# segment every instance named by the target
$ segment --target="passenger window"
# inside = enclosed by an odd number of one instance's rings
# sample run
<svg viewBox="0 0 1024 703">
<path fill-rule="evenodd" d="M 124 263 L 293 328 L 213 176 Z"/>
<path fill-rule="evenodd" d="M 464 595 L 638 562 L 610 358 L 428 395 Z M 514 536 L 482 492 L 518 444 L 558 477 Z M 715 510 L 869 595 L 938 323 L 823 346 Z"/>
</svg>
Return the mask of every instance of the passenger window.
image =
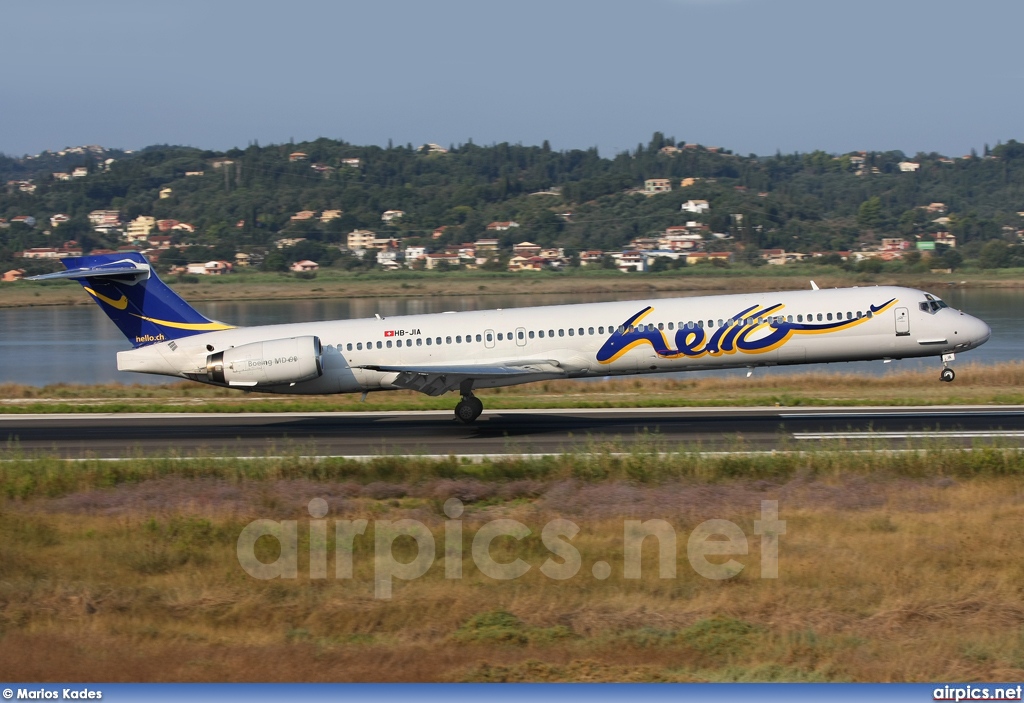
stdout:
<svg viewBox="0 0 1024 703">
<path fill-rule="evenodd" d="M 529 339 L 534 339 L 535 334 L 534 331 L 529 331 Z"/>
<path fill-rule="evenodd" d="M 545 337 L 545 333 L 543 330 L 539 330 L 538 333 L 539 338 L 543 338 L 542 339 Z"/>
<path fill-rule="evenodd" d="M 833 317 L 832 313 L 827 313 L 827 320 L 830 321 L 834 318 Z"/>
<path fill-rule="evenodd" d="M 554 330 L 549 330 L 548 332 L 548 336 L 552 338 L 555 336 Z"/>
<path fill-rule="evenodd" d="M 377 341 L 376 344 L 376 348 L 378 349 L 382 349 L 383 347 L 383 346 L 381 341 Z"/>
<path fill-rule="evenodd" d="M 521 340 L 525 338 L 524 335 L 525 334 L 521 331 L 517 332 L 517 338 Z"/>
<path fill-rule="evenodd" d="M 486 337 L 486 341 L 489 342 L 493 341 L 493 337 L 492 333 L 487 333 Z"/>
<path fill-rule="evenodd" d="M 723 326 L 723 320 L 721 319 L 720 318 L 717 322 L 718 326 L 721 327 Z"/>
<path fill-rule="evenodd" d="M 422 338 L 417 338 L 416 341 L 416 346 L 422 346 L 422 342 L 423 342 Z"/>
<path fill-rule="evenodd" d="M 856 317 L 857 319 L 861 319 L 863 314 L 862 311 L 857 311 L 856 313 Z"/>
<path fill-rule="evenodd" d="M 708 320 L 707 323 L 707 327 L 709 328 L 713 328 L 714 326 L 714 321 L 712 320 Z"/>
<path fill-rule="evenodd" d="M 441 345 L 442 341 L 442 339 L 441 337 L 437 337 L 435 341 L 437 345 Z"/>
<path fill-rule="evenodd" d="M 386 343 L 386 347 L 388 348 L 392 348 L 392 341 L 390 340 L 389 339 Z"/>
<path fill-rule="evenodd" d="M 452 338 L 449 336 L 448 335 L 445 339 L 445 344 L 451 344 L 452 342 Z"/>
<path fill-rule="evenodd" d="M 565 336 L 565 332 L 563 329 L 559 329 L 558 334 L 559 337 L 563 337 Z"/>
<path fill-rule="evenodd" d="M 574 330 L 571 328 L 569 328 L 568 331 L 569 336 L 574 336 Z"/>
<path fill-rule="evenodd" d="M 704 326 L 704 324 L 703 320 L 699 320 L 698 322 L 698 326 L 701 328 L 705 327 Z"/>
<path fill-rule="evenodd" d="M 361 343 L 357 343 L 356 347 L 358 348 L 356 349 L 361 351 L 363 348 L 363 344 Z"/>
<path fill-rule="evenodd" d="M 821 313 L 818 313 L 817 316 L 817 321 L 822 321 L 823 319 L 823 317 Z"/>
<path fill-rule="evenodd" d="M 787 316 L 787 320 L 790 324 L 791 323 L 794 321 L 794 317 L 792 315 L 788 315 L 790 316 Z"/>
<path fill-rule="evenodd" d="M 503 341 L 503 333 L 497 333 L 497 341 Z"/>
<path fill-rule="evenodd" d="M 675 330 L 674 329 L 674 323 L 669 321 L 668 326 L 669 331 Z"/>
<path fill-rule="evenodd" d="M 431 346 L 432 344 L 432 338 L 428 338 L 430 337 L 426 338 L 426 342 L 427 346 Z"/>
<path fill-rule="evenodd" d="M 476 334 L 475 338 L 478 343 L 482 341 L 482 337 L 480 334 Z"/>
<path fill-rule="evenodd" d="M 583 336 L 584 334 L 584 328 L 580 327 L 582 328 L 578 328 L 578 334 L 579 336 Z"/>
<path fill-rule="evenodd" d="M 803 316 L 802 314 L 798 314 L 797 317 L 797 322 L 803 322 Z"/>
<path fill-rule="evenodd" d="M 588 334 L 590 335 L 594 335 L 595 333 L 595 328 L 593 327 L 589 327 L 588 330 Z"/>
<path fill-rule="evenodd" d="M 350 343 L 348 343 L 346 348 L 348 352 L 353 350 L 353 345 Z"/>
<path fill-rule="evenodd" d="M 873 313 L 870 309 L 869 311 L 867 311 L 866 316 L 869 320 L 870 319 L 873 317 Z"/>
<path fill-rule="evenodd" d="M 462 344 L 462 339 L 461 335 L 457 335 L 455 339 L 456 343 Z"/>
</svg>

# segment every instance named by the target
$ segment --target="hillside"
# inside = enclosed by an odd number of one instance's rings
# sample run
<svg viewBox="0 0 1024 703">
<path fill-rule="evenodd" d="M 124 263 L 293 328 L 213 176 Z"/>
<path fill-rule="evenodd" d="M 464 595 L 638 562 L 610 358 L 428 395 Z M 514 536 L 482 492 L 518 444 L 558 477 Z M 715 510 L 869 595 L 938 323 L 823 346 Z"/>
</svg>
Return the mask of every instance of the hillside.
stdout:
<svg viewBox="0 0 1024 703">
<path fill-rule="evenodd" d="M 671 227 L 698 233 L 696 249 L 730 251 L 733 265 L 763 263 L 765 250 L 805 253 L 844 253 L 826 260 L 839 264 L 847 252 L 882 251 L 882 239 L 903 239 L 908 253 L 882 259 L 904 259 L 892 265 L 920 266 L 921 255 L 940 257 L 941 267 L 1019 265 L 1018 234 L 1024 228 L 1024 145 L 1013 140 L 978 155 L 950 158 L 934 153 L 908 157 L 900 152 L 814 153 L 740 156 L 721 149 L 683 143 L 656 133 L 649 143 L 609 158 L 591 150 L 553 151 L 548 145 L 360 146 L 329 139 L 215 152 L 180 146 L 152 146 L 133 153 L 92 147 L 20 158 L 0 157 L 0 174 L 7 185 L 0 198 L 0 267 L 48 268 L 56 262 L 22 259 L 15 254 L 36 247 L 58 248 L 71 239 L 84 251 L 125 246 L 126 225 L 141 216 L 190 226 L 166 231 L 161 266 L 199 259 L 232 259 L 241 250 L 273 270 L 301 257 L 346 267 L 374 266 L 373 257 L 358 260 L 340 251 L 351 231 L 363 229 L 435 252 L 484 237 L 498 238 L 497 267 L 505 267 L 514 242 L 529 241 L 542 247 L 562 249 L 562 265 L 576 265 L 581 250 L 619 251 L 646 238 L 658 239 Z M 116 225 L 97 228 L 88 213 L 115 210 Z M 282 238 L 305 239 L 294 252 L 278 252 L 273 243 Z M 667 179 L 668 192 L 650 194 L 650 179 Z M 685 212 L 681 206 L 702 200 L 708 208 Z M 381 220 L 385 211 L 403 212 L 388 223 Z M 487 226 L 501 221 L 519 225 L 503 229 Z M 916 243 L 939 241 L 936 251 Z"/>
</svg>

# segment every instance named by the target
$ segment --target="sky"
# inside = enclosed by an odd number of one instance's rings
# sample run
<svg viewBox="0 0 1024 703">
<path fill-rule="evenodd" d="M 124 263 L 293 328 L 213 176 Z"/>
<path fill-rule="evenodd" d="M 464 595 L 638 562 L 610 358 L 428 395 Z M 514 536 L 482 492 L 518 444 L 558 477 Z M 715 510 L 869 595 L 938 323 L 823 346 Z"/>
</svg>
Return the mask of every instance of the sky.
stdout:
<svg viewBox="0 0 1024 703">
<path fill-rule="evenodd" d="M 413 0 L 176 0 L 162 3 L 133 0 L 38 0 L 1 3 L 0 152 L 18 156 L 87 143 L 132 150 L 153 144 L 183 144 L 214 150 L 328 137 L 359 144 L 541 143 L 546 138 L 556 150 L 597 147 L 605 157 L 649 141 L 653 132 L 745 154 L 896 149 L 958 155 L 1012 138 L 1024 141 L 1024 60 L 1018 39 L 1024 16 L 1022 0 Z"/>
</svg>

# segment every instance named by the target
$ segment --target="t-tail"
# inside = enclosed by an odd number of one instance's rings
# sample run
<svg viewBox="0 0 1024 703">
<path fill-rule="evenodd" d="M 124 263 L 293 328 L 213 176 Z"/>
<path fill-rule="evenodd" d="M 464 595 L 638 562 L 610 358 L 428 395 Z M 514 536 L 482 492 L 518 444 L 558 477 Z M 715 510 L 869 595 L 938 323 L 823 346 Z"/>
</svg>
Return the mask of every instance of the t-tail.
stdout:
<svg viewBox="0 0 1024 703">
<path fill-rule="evenodd" d="M 211 331 L 230 329 L 229 325 L 209 320 L 193 308 L 158 278 L 148 261 L 140 253 L 131 252 L 61 259 L 67 271 L 32 277 L 28 280 L 72 279 L 78 281 L 135 347 L 172 340 Z"/>
</svg>

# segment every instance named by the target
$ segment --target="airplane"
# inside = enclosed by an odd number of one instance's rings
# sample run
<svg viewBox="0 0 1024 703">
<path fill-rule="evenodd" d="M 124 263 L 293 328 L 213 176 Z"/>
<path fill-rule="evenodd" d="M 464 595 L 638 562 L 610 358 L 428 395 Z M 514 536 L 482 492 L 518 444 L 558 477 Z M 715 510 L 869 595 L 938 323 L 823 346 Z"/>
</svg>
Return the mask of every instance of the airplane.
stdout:
<svg viewBox="0 0 1024 703">
<path fill-rule="evenodd" d="M 718 369 L 760 367 L 814 363 L 938 356 L 942 360 L 941 381 L 952 382 L 956 373 L 948 366 L 957 354 L 983 345 L 992 334 L 986 322 L 951 308 L 938 297 L 917 289 L 889 286 L 819 289 L 812 280 L 810 290 L 438 313 L 405 316 L 237 327 L 205 318 L 162 282 L 144 256 L 135 252 L 63 258 L 66 271 L 30 277 L 34 280 L 77 280 L 135 347 L 117 354 L 118 370 L 178 377 L 221 387 L 281 394 L 334 394 L 409 389 L 433 396 L 459 391 L 456 418 L 472 424 L 484 410 L 473 390 L 549 380 Z"/>
</svg>

